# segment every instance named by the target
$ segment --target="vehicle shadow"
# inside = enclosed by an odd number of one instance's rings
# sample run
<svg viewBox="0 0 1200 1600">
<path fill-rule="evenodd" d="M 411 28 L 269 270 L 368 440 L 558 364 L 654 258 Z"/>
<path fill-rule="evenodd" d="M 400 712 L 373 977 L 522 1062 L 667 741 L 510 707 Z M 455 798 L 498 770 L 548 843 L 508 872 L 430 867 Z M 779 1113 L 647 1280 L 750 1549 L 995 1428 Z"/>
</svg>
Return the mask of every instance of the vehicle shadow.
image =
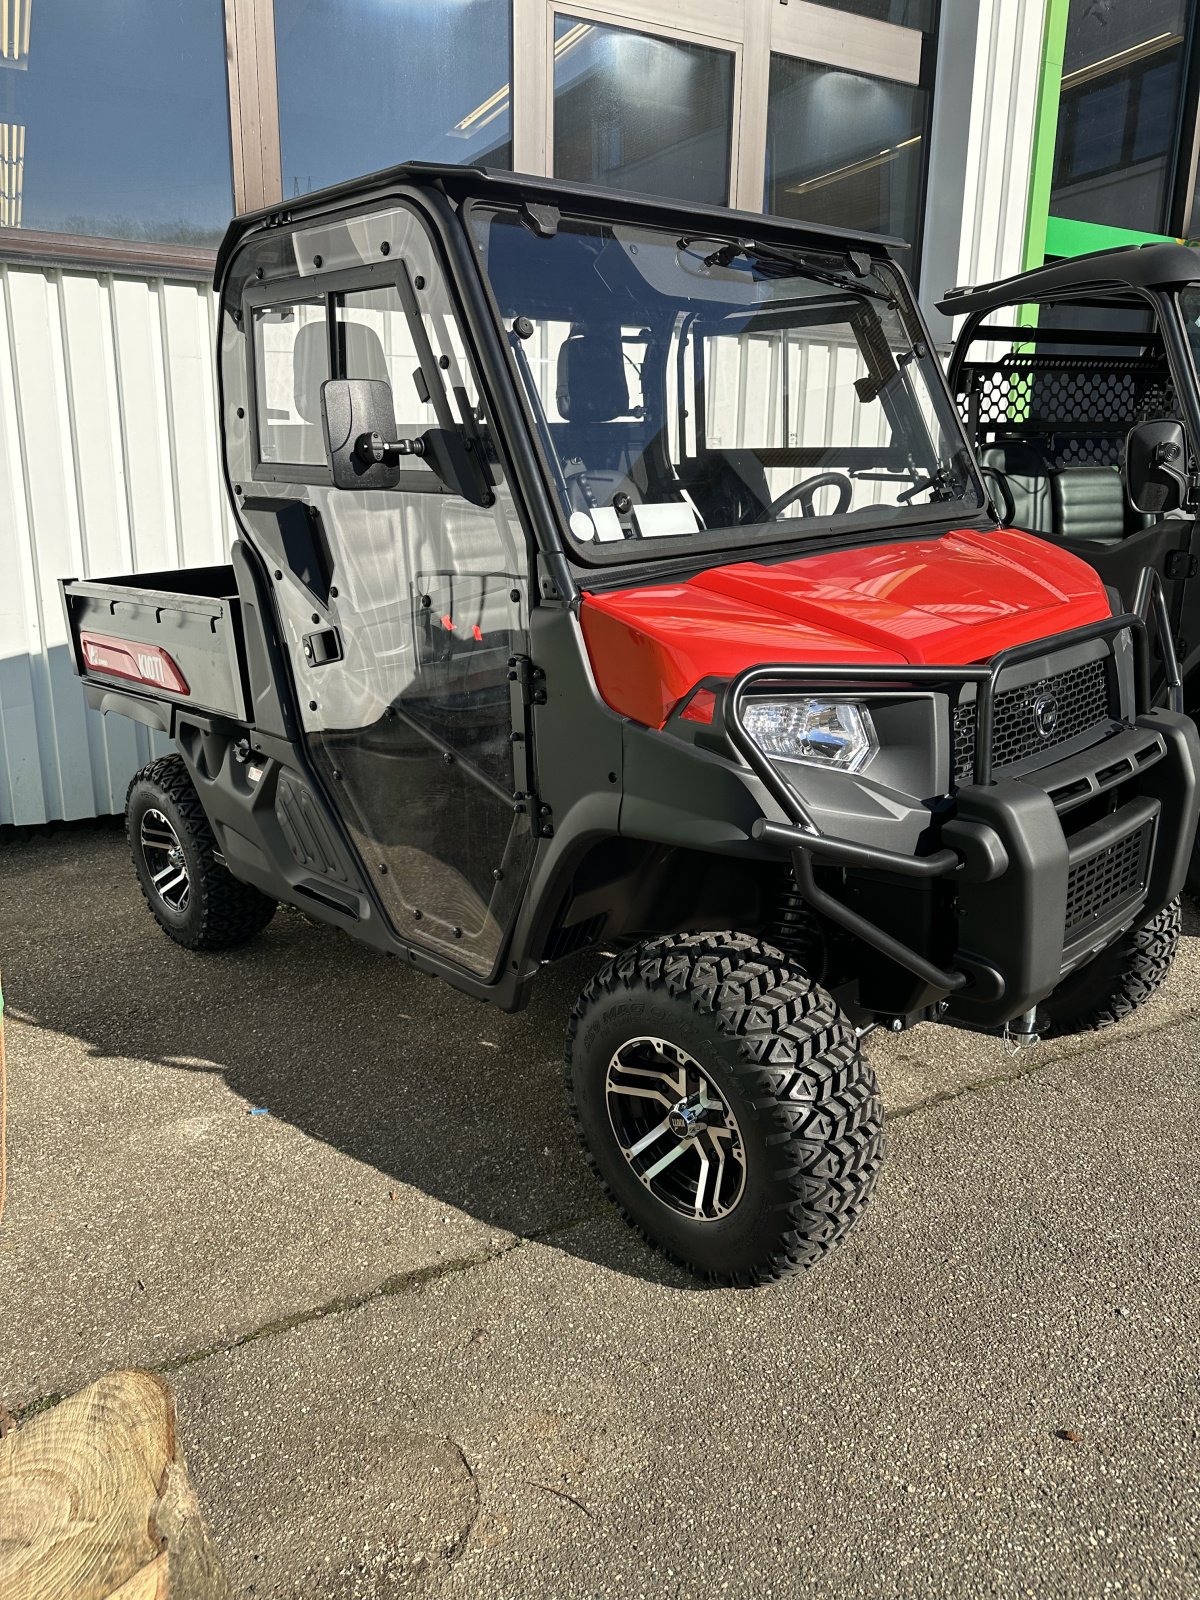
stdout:
<svg viewBox="0 0 1200 1600">
<path fill-rule="evenodd" d="M 218 1072 L 248 1107 L 263 1107 L 311 1137 L 497 1229 L 534 1238 L 624 1273 L 666 1283 L 692 1283 L 627 1229 L 611 1226 L 612 1211 L 578 1148 L 563 1089 L 563 1040 L 570 1007 L 602 959 L 593 953 L 545 970 L 524 1013 L 500 1013 L 285 907 L 251 946 L 221 954 L 194 954 L 171 943 L 154 924 L 138 891 L 119 824 L 98 824 L 0 843 L 0 936 L 8 1009 L 26 1023 L 79 1039 L 93 1056 L 140 1059 L 180 1072 Z"/>
</svg>

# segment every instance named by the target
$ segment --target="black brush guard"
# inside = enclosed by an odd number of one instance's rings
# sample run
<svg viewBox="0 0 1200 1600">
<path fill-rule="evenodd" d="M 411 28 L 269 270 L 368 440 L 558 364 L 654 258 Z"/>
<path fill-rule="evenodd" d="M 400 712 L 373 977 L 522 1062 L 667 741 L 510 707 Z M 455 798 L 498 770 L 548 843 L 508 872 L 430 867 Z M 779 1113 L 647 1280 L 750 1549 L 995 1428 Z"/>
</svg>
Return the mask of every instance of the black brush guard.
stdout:
<svg viewBox="0 0 1200 1600">
<path fill-rule="evenodd" d="M 1200 741 L 1182 711 L 1182 685 L 1162 589 L 1156 572 L 1144 570 L 1134 611 L 1002 652 L 975 666 L 848 666 L 844 663 L 759 665 L 733 679 L 723 695 L 722 714 L 731 742 L 792 822 L 758 821 L 754 836 L 791 854 L 797 888 L 813 909 L 950 1000 L 952 1011 L 981 1026 L 998 1026 L 1032 1008 L 1071 970 L 1132 922 L 1146 903 L 1167 903 L 1181 888 L 1195 831 Z M 922 856 L 911 856 L 819 832 L 792 788 L 746 730 L 743 711 L 752 694 L 783 689 L 849 694 L 877 688 L 953 690 L 968 683 L 977 689 L 973 783 L 958 790 L 953 818 L 941 825 L 942 847 Z M 1134 714 L 1125 727 L 1085 753 L 1010 782 L 994 778 L 992 740 L 995 704 L 1003 674 L 1017 665 L 1097 640 L 1113 640 L 1127 631 L 1133 644 Z M 953 966 L 943 967 L 846 904 L 816 880 L 816 864 L 878 872 L 910 880 L 951 882 L 956 890 L 957 949 Z M 1067 938 L 1068 884 L 1139 830 L 1142 846 L 1135 886 L 1104 907 L 1104 915 Z M 1137 776 L 1143 793 L 1098 823 L 1068 839 L 1053 798 L 1056 773 L 1091 796 Z M 1151 708 L 1151 627 L 1166 680 L 1171 711 Z"/>
</svg>

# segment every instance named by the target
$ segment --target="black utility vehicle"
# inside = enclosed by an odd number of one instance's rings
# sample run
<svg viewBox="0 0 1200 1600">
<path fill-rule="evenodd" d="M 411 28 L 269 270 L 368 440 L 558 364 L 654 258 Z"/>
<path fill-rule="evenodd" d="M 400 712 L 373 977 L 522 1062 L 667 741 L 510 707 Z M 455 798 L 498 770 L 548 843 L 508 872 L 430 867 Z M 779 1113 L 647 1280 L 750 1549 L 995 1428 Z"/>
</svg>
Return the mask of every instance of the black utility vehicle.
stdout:
<svg viewBox="0 0 1200 1600">
<path fill-rule="evenodd" d="M 89 703 L 161 729 L 179 748 L 133 778 L 126 815 L 136 870 L 152 912 L 171 938 L 198 950 L 233 946 L 265 927 L 280 900 L 504 1009 L 519 1007 L 543 964 L 594 949 L 598 963 L 567 1028 L 568 1093 L 593 1164 L 630 1219 L 689 1269 L 720 1281 L 757 1284 L 812 1264 L 843 1236 L 867 1202 L 882 1156 L 882 1106 L 861 1046 L 869 1030 L 937 1019 L 1024 1035 L 1104 1025 L 1138 1004 L 1168 971 L 1197 805 L 1197 734 L 1190 720 L 1151 704 L 1147 621 L 1114 606 L 1092 568 L 1050 543 L 998 528 L 926 330 L 886 240 L 461 168 L 405 166 L 233 223 L 218 257 L 220 399 L 225 471 L 238 530 L 228 567 L 63 583 L 72 644 Z"/>
<path fill-rule="evenodd" d="M 951 357 L 949 379 L 1001 521 L 1053 540 L 1092 564 L 1127 606 L 1135 606 L 1147 567 L 1159 575 L 1179 665 L 1179 684 L 1169 683 L 1165 663 L 1155 661 L 1154 697 L 1200 715 L 1200 260 L 1193 248 L 1170 243 L 1108 250 L 1056 262 L 989 285 L 951 290 L 940 304 L 943 312 L 967 316 Z M 1200 853 L 1190 871 L 1193 888 L 1200 888 Z"/>
</svg>

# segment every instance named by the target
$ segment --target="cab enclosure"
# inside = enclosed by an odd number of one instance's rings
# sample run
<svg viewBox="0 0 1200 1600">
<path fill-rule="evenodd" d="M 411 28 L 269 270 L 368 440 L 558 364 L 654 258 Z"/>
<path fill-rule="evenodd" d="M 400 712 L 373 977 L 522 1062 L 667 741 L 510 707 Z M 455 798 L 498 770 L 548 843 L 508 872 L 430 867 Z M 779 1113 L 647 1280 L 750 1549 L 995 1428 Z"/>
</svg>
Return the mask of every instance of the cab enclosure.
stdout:
<svg viewBox="0 0 1200 1600">
<path fill-rule="evenodd" d="M 1040 534 L 1087 560 L 1130 605 L 1147 566 L 1158 574 L 1165 596 L 1189 710 L 1200 708 L 1200 547 L 1197 542 L 1200 399 L 1196 378 L 1200 346 L 1200 262 L 1195 251 L 1177 243 L 1113 249 L 1061 260 L 994 284 L 952 290 L 940 304 L 944 313 L 966 317 L 949 360 L 949 381 L 1001 521 Z M 1161 663 L 1156 661 L 1156 694 L 1165 700 L 1169 689 Z"/>
</svg>

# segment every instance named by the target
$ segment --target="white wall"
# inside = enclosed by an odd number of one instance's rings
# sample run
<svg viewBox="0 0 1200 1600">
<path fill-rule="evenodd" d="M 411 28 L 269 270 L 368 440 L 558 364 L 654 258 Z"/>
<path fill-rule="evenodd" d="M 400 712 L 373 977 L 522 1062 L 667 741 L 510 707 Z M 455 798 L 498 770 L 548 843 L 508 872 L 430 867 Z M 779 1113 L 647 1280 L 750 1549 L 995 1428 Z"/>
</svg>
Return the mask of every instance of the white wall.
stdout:
<svg viewBox="0 0 1200 1600">
<path fill-rule="evenodd" d="M 206 283 L 0 263 L 0 823 L 29 824 L 122 811 L 128 777 L 152 752 L 149 732 L 122 717 L 102 718 L 86 709 L 80 684 L 71 671 L 57 581 L 62 576 L 100 577 L 224 561 L 233 529 L 218 473 L 214 359 L 215 307 Z"/>
<path fill-rule="evenodd" d="M 939 344 L 952 336 L 951 322 L 933 310 L 937 300 L 951 286 L 991 282 L 1022 269 L 1046 0 L 945 0 L 941 12 L 921 289 L 922 303 Z"/>
</svg>

